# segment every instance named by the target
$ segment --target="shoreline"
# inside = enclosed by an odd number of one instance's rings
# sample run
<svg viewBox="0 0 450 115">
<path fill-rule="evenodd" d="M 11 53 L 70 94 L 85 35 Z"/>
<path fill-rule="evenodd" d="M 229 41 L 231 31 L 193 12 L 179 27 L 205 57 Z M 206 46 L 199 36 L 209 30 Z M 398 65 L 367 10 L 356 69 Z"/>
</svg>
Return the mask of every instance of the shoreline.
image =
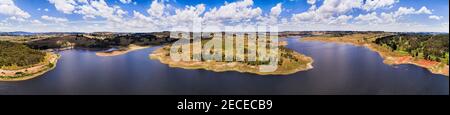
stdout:
<svg viewBox="0 0 450 115">
<path fill-rule="evenodd" d="M 243 64 L 239 62 L 226 62 L 206 61 L 202 62 L 198 61 L 182 61 L 176 62 L 171 60 L 171 58 L 166 56 L 166 52 L 163 47 L 154 51 L 153 53 L 149 54 L 149 58 L 154 60 L 158 60 L 162 63 L 167 65 L 170 67 L 175 68 L 179 68 L 191 70 L 197 70 L 201 69 L 216 72 L 226 72 L 233 71 L 241 73 L 247 73 L 261 75 L 287 75 L 296 73 L 302 71 L 306 71 L 312 69 L 313 69 L 312 63 L 315 61 L 310 57 L 308 57 L 299 53 L 295 52 L 294 52 L 293 56 L 294 55 L 302 58 L 300 59 L 309 62 L 305 64 L 302 64 L 302 66 L 298 66 L 294 68 L 286 69 L 281 69 L 279 68 L 284 68 L 279 65 L 276 71 L 272 72 L 259 72 L 259 70 L 258 66 L 253 66 L 245 64 Z"/>
<path fill-rule="evenodd" d="M 361 46 L 366 48 L 379 54 L 383 59 L 383 63 L 387 64 L 388 65 L 395 65 L 410 64 L 427 69 L 429 71 L 434 74 L 444 75 L 445 76 L 449 77 L 449 65 L 443 65 L 439 62 L 431 61 L 423 59 L 416 59 L 413 57 L 409 55 L 404 55 L 398 54 L 395 52 L 390 51 L 383 47 L 373 43 L 356 43 L 348 41 L 342 41 L 334 39 L 332 40 L 328 40 L 331 38 L 323 38 L 308 37 L 299 39 L 301 41 L 316 41 L 321 42 L 336 43 L 340 43 L 347 44 L 355 46 Z"/>
<path fill-rule="evenodd" d="M 128 46 L 124 48 L 118 48 L 117 50 L 109 51 L 103 51 L 94 53 L 98 56 L 103 57 L 109 57 L 123 55 L 133 51 L 139 50 L 147 48 L 149 48 L 152 46 L 140 46 L 131 44 L 131 45 Z"/>
<path fill-rule="evenodd" d="M 60 56 L 56 54 L 48 52 L 47 52 L 50 57 L 51 55 L 51 58 L 45 62 L 42 63 L 34 66 L 17 70 L 0 70 L 1 73 L 7 72 L 10 73 L 14 73 L 21 72 L 25 73 L 24 75 L 16 76 L 9 76 L 11 75 L 5 76 L 0 76 L 0 81 L 22 81 L 32 79 L 40 76 L 56 68 L 56 65 Z M 29 69 L 34 70 L 34 72 L 28 73 L 27 73 Z M 51 68 L 47 66 L 50 64 L 52 64 Z M 37 70 L 34 69 L 39 69 Z"/>
</svg>

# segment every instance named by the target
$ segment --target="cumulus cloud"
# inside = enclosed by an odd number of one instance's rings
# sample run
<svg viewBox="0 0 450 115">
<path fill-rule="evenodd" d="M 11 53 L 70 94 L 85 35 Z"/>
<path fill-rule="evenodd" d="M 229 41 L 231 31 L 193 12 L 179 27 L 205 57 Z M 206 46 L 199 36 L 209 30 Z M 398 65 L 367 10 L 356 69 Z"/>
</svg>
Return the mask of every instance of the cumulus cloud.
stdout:
<svg viewBox="0 0 450 115">
<path fill-rule="evenodd" d="M 340 14 L 346 13 L 350 11 L 355 8 L 360 8 L 362 4 L 363 0 L 326 0 L 322 3 L 324 4 L 317 9 L 318 13 L 327 15 Z"/>
<path fill-rule="evenodd" d="M 147 10 L 147 14 L 148 13 L 152 16 L 159 17 L 163 16 L 164 12 L 164 11 L 166 7 L 164 4 L 164 1 L 162 0 L 154 0 L 151 4 L 149 9 Z"/>
<path fill-rule="evenodd" d="M 120 0 L 120 2 L 124 4 L 128 4 L 132 2 L 132 0 Z"/>
<path fill-rule="evenodd" d="M 373 12 L 371 13 L 363 15 L 365 14 L 361 14 L 354 19 L 357 21 L 362 22 L 366 22 L 372 24 L 377 23 L 381 23 L 383 20 L 380 18 L 378 16 L 376 12 Z"/>
<path fill-rule="evenodd" d="M 121 22 L 122 20 L 123 15 L 127 14 L 128 12 L 124 10 L 123 10 L 118 6 L 111 6 L 106 3 L 105 0 L 47 0 L 51 3 L 54 4 L 54 5 L 57 10 L 66 14 L 70 14 L 74 13 L 82 15 L 84 19 L 88 19 L 92 18 L 101 17 L 106 19 L 109 21 L 117 22 Z M 122 1 L 126 3 L 131 2 L 131 0 Z"/>
<path fill-rule="evenodd" d="M 78 7 L 79 8 L 75 11 L 73 12 L 84 15 L 83 17 L 86 19 L 99 17 L 104 18 L 109 21 L 116 22 L 122 22 L 122 15 L 126 14 L 127 13 L 118 6 L 110 6 L 103 0 L 100 0 L 96 1 L 91 1 Z"/>
<path fill-rule="evenodd" d="M 76 4 L 77 5 L 75 1 L 76 0 L 48 0 L 51 4 L 55 4 L 54 5 L 57 10 L 67 14 L 72 14 L 72 11 L 76 10 L 75 9 Z"/>
<path fill-rule="evenodd" d="M 1 15 L 12 16 L 9 18 L 21 19 L 25 19 L 30 17 L 30 14 L 26 12 L 19 8 L 15 5 L 13 0 L 0 0 L 0 10 L 1 8 L 0 13 Z"/>
<path fill-rule="evenodd" d="M 281 14 L 282 10 L 282 5 L 283 4 L 279 3 L 277 5 L 271 8 L 271 12 L 270 15 L 276 17 L 277 17 Z"/>
<path fill-rule="evenodd" d="M 45 15 L 41 16 L 41 19 L 48 21 L 57 23 L 68 22 L 68 19 L 64 18 L 53 17 Z"/>
<path fill-rule="evenodd" d="M 35 25 L 44 25 L 41 21 L 37 20 L 32 20 L 31 23 Z"/>
<path fill-rule="evenodd" d="M 336 18 L 331 20 L 329 23 L 330 24 L 344 25 L 347 24 L 348 21 L 353 18 L 353 16 L 347 15 L 342 15 Z"/>
<path fill-rule="evenodd" d="M 312 5 L 316 3 L 316 0 L 307 0 L 307 3 Z"/>
<path fill-rule="evenodd" d="M 380 8 L 387 7 L 392 7 L 394 4 L 399 2 L 399 0 L 367 0 L 363 6 L 362 6 L 364 10 L 370 11 L 373 10 Z"/>
<path fill-rule="evenodd" d="M 338 17 L 351 11 L 356 8 L 361 8 L 361 6 L 363 2 L 363 0 L 325 0 L 321 6 L 317 8 L 313 5 L 308 11 L 301 13 L 292 15 L 292 20 L 295 22 L 309 22 L 326 23 L 338 18 Z M 341 20 L 345 17 L 345 19 L 350 18 L 347 16 L 345 16 L 340 18 Z"/>
<path fill-rule="evenodd" d="M 201 19 L 203 25 L 216 26 L 238 26 L 257 25 L 278 24 L 278 19 L 282 11 L 282 5 L 283 4 L 279 3 L 272 7 L 267 14 L 263 14 L 261 8 L 252 6 L 254 5 L 253 0 L 245 0 L 233 2 L 230 3 L 226 2 L 221 6 L 212 8 L 207 11 L 205 4 L 200 4 L 193 6 L 186 6 L 183 8 L 177 8 L 170 10 L 170 6 L 163 1 L 156 0 L 151 3 L 146 15 L 137 11 L 133 11 L 133 18 L 127 21 L 126 25 L 131 27 L 135 27 L 143 29 L 151 29 L 155 27 L 162 28 L 166 30 L 172 27 L 178 26 L 187 27 L 192 27 L 195 20 L 200 21 Z"/>
<path fill-rule="evenodd" d="M 429 19 L 436 20 L 440 20 L 444 17 L 442 16 L 431 15 L 430 17 L 429 15 Z"/>
<path fill-rule="evenodd" d="M 226 3 L 222 6 L 218 8 L 214 7 L 209 11 L 204 14 L 204 16 L 205 20 L 209 20 L 223 22 L 237 23 L 242 22 L 246 22 L 254 20 L 262 15 L 262 11 L 260 7 L 253 8 L 253 4 L 254 4 L 253 0 L 243 0 L 245 1 L 241 1 L 230 3 Z"/>
<path fill-rule="evenodd" d="M 275 25 L 279 23 L 278 18 L 279 20 L 280 13 L 281 15 L 283 8 L 282 10 L 282 5 L 283 4 L 279 3 L 278 4 L 271 8 L 269 15 L 270 16 L 263 18 L 266 19 L 260 22 L 264 24 L 262 25 Z"/>
<path fill-rule="evenodd" d="M 424 6 L 415 13 L 417 14 L 433 14 L 431 13 L 433 12 L 426 7 Z"/>
<path fill-rule="evenodd" d="M 395 16 L 399 16 L 413 14 L 432 14 L 431 9 L 430 11 L 427 7 L 423 6 L 423 7 L 420 8 L 422 9 L 416 10 L 415 8 L 409 7 L 411 8 L 404 7 L 400 7 L 394 14 Z"/>
<path fill-rule="evenodd" d="M 431 13 L 433 12 L 426 7 L 424 6 L 417 10 L 415 8 L 409 7 L 399 7 L 397 11 L 392 12 L 388 13 L 384 12 L 379 15 L 376 15 L 378 14 L 374 12 L 367 14 L 360 14 L 357 18 L 356 16 L 355 20 L 360 23 L 379 24 L 391 24 L 397 22 L 402 18 L 402 16 L 410 15 L 427 14 L 433 14 Z"/>
<path fill-rule="evenodd" d="M 175 20 L 191 19 L 200 18 L 200 16 L 203 12 L 204 14 L 205 9 L 205 5 L 204 4 L 200 4 L 195 6 L 186 6 L 185 9 L 178 9 L 175 11 L 175 15 L 171 16 L 171 18 L 175 18 Z"/>
</svg>

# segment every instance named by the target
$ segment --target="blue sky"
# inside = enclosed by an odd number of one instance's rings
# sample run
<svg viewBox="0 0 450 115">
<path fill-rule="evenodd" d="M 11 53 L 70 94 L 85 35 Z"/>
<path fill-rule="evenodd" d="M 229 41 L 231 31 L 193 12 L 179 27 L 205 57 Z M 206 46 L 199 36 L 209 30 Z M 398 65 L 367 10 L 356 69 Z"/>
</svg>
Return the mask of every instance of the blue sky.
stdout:
<svg viewBox="0 0 450 115">
<path fill-rule="evenodd" d="M 43 32 L 88 32 L 103 31 L 126 32 L 147 32 L 169 30 L 177 26 L 191 27 L 193 23 L 192 20 L 201 20 L 203 25 L 228 26 L 240 27 L 264 25 L 278 26 L 281 31 L 340 30 L 356 30 L 363 31 L 370 30 L 374 31 L 445 32 L 449 31 L 449 0 L 228 0 L 224 1 L 220 0 L 104 0 L 0 0 L 0 31 L 20 31 Z"/>
</svg>

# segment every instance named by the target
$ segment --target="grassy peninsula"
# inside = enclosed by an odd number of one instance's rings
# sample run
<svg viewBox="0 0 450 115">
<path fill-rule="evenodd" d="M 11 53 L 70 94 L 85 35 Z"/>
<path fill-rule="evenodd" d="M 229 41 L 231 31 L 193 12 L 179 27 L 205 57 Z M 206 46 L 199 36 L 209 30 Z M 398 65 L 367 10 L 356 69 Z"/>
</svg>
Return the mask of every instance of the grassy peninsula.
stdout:
<svg viewBox="0 0 450 115">
<path fill-rule="evenodd" d="M 31 49 L 22 44 L 4 41 L 0 41 L 0 56 L 0 81 L 18 81 L 30 79 L 38 76 L 48 71 L 53 69 L 56 65 L 58 57 L 56 54 L 48 52 L 44 52 L 37 50 Z"/>
</svg>

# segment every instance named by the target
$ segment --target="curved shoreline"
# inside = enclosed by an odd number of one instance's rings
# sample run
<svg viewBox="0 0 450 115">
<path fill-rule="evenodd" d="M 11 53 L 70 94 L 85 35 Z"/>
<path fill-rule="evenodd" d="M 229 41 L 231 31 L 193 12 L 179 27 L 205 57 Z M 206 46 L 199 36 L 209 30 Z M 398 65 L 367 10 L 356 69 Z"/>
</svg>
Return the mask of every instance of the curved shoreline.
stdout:
<svg viewBox="0 0 450 115">
<path fill-rule="evenodd" d="M 22 69 L 16 70 L 1 70 L 3 71 L 7 71 L 15 73 L 17 72 L 21 72 L 25 73 L 26 71 L 27 70 L 32 68 L 41 67 L 40 70 L 36 70 L 39 72 L 29 73 L 24 74 L 26 75 L 16 76 L 0 76 L 0 81 L 22 81 L 32 79 L 42 75 L 56 68 L 56 66 L 58 59 L 60 56 L 56 54 L 52 53 L 47 53 L 51 56 L 52 56 L 48 63 L 44 62 L 45 63 L 34 66 Z M 44 66 L 48 66 L 48 64 L 52 64 L 52 67 L 45 67 L 43 70 L 42 67 Z M 5 78 L 6 77 L 8 78 Z"/>
<path fill-rule="evenodd" d="M 312 58 L 295 52 L 294 53 L 293 55 L 300 57 L 302 57 L 302 60 L 307 61 L 309 62 L 300 66 L 295 67 L 297 68 L 285 69 L 280 69 L 280 66 L 278 66 L 277 70 L 273 72 L 259 72 L 259 68 L 256 66 L 252 66 L 238 62 L 223 62 L 207 61 L 203 62 L 197 61 L 188 61 L 190 62 L 184 61 L 180 61 L 178 62 L 172 61 L 170 57 L 166 57 L 166 51 L 164 51 L 164 48 L 159 48 L 149 55 L 149 58 L 154 60 L 158 60 L 162 63 L 167 65 L 170 67 L 186 69 L 193 70 L 201 69 L 216 72 L 223 72 L 234 71 L 242 73 L 248 73 L 260 75 L 287 75 L 296 73 L 301 71 L 305 71 L 309 70 L 313 68 L 312 63 L 314 62 Z"/>
<path fill-rule="evenodd" d="M 407 55 L 402 55 L 394 54 L 396 53 L 391 51 L 387 51 L 385 52 L 381 51 L 384 47 L 371 43 L 356 43 L 344 41 L 334 40 L 328 40 L 310 37 L 311 38 L 302 38 L 299 40 L 304 41 L 315 41 L 333 43 L 340 43 L 347 44 L 355 46 L 362 46 L 371 50 L 379 54 L 383 59 L 383 63 L 387 64 L 388 65 L 395 65 L 410 64 L 424 68 L 431 72 L 431 73 L 436 74 L 443 75 L 448 77 L 449 75 L 449 65 L 442 65 L 438 62 L 430 61 L 423 59 L 415 59 L 411 56 Z M 432 63 L 431 65 L 426 63 Z M 325 39 L 329 39 L 331 38 L 327 38 Z"/>
</svg>

